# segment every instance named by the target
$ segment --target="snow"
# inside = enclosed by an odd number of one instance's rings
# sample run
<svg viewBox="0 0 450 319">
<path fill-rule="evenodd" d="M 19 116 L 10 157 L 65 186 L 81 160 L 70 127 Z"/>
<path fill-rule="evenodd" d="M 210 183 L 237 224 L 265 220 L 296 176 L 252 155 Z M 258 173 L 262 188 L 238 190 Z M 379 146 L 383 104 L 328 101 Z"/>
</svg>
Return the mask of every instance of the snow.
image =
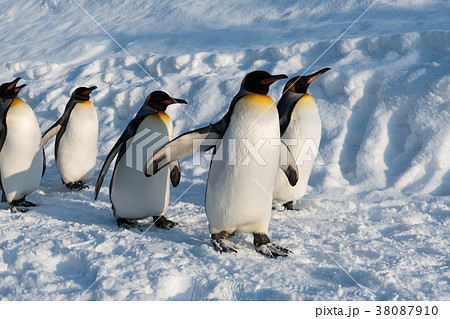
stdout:
<svg viewBox="0 0 450 319">
<path fill-rule="evenodd" d="M 8 300 L 448 300 L 450 296 L 449 248 L 450 178 L 450 37 L 449 2 L 444 0 L 378 1 L 334 44 L 335 40 L 371 5 L 372 1 L 234 1 L 98 1 L 19 0 L 2 3 L 0 28 L 0 83 L 7 82 L 20 75 L 28 86 L 19 94 L 35 111 L 43 132 L 60 117 L 72 90 L 79 86 L 99 86 L 90 96 L 99 113 L 100 129 L 97 174 L 106 155 L 150 92 L 162 88 L 172 96 L 186 99 L 190 104 L 173 106 L 168 111 L 174 122 L 174 135 L 214 122 L 223 116 L 244 75 L 255 68 L 291 76 L 311 73 L 324 67 L 333 68 L 314 82 L 309 91 L 318 104 L 323 126 L 320 159 L 313 168 L 307 195 L 289 212 L 274 210 L 269 230 L 271 241 L 294 251 L 289 258 L 269 259 L 253 251 L 251 235 L 238 235 L 232 240 L 241 247 L 237 254 L 218 254 L 211 246 L 204 206 L 208 162 L 204 157 L 201 166 L 194 166 L 190 157 L 181 162 L 182 180 L 178 187 L 171 190 L 171 204 L 165 216 L 186 226 L 166 231 L 152 227 L 146 232 L 118 229 L 111 212 L 107 186 L 112 172 L 108 172 L 97 202 L 92 198 L 95 177 L 88 181 L 89 189 L 73 194 L 62 185 L 54 161 L 54 139 L 46 147 L 48 168 L 39 189 L 26 198 L 40 205 L 25 214 L 11 214 L 6 204 L 0 204 L 0 299 Z M 277 101 L 284 83 L 273 84 L 269 94 Z"/>
</svg>

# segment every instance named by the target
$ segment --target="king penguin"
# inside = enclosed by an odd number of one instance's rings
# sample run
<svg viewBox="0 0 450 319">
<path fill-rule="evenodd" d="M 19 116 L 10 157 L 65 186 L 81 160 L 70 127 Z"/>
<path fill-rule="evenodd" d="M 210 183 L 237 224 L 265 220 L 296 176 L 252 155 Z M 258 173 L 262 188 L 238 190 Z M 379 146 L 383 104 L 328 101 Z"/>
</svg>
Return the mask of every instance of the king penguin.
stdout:
<svg viewBox="0 0 450 319">
<path fill-rule="evenodd" d="M 98 119 L 96 110 L 93 104 L 89 101 L 91 92 L 98 87 L 94 86 L 89 88 L 85 87 L 78 87 L 73 93 L 66 106 L 63 114 L 60 119 L 49 128 L 44 134 L 42 138 L 44 147 L 50 139 L 56 135 L 55 150 L 55 161 L 63 183 L 71 190 L 78 191 L 89 187 L 82 181 L 88 179 L 94 175 L 97 155 L 98 127 Z"/>
<path fill-rule="evenodd" d="M 267 95 L 270 85 L 281 79 L 287 78 L 286 75 L 272 75 L 264 71 L 252 71 L 242 80 L 240 90 L 232 101 L 228 111 L 222 119 L 216 123 L 184 134 L 164 146 L 150 158 L 144 170 L 146 175 L 153 175 L 172 161 L 177 160 L 198 151 L 214 150 L 207 181 L 205 211 L 208 219 L 213 247 L 220 252 L 237 252 L 238 247 L 227 239 L 237 233 L 253 233 L 255 250 L 274 259 L 279 256 L 287 256 L 292 251 L 270 242 L 267 234 L 271 215 L 273 185 L 280 162 L 280 143 L 280 133 L 277 108 L 271 98 Z M 296 182 L 298 177 L 294 159 L 291 155 L 287 165 L 280 166 L 293 186 Z"/>
<path fill-rule="evenodd" d="M 41 178 L 45 171 L 45 157 L 43 149 L 39 125 L 36 117 L 30 106 L 16 96 L 26 84 L 20 86 L 16 86 L 18 82 L 21 78 L 19 77 L 9 83 L 4 83 L 0 87 L 0 179 L 3 192 L 2 196 L 4 201 L 6 201 L 10 204 L 11 212 L 24 212 L 28 211 L 28 207 L 33 207 L 37 205 L 24 199 L 25 196 L 33 192 L 39 187 Z"/>
<path fill-rule="evenodd" d="M 296 159 L 299 175 L 299 182 L 293 187 L 279 169 L 276 179 L 273 196 L 274 203 L 281 203 L 287 210 L 292 210 L 295 201 L 300 199 L 305 195 L 309 178 L 317 153 L 321 138 L 321 121 L 317 105 L 311 95 L 307 93 L 308 86 L 318 77 L 331 68 L 325 68 L 310 75 L 292 77 L 285 86 L 282 96 L 277 106 L 279 112 L 280 122 L 280 132 L 281 136 Z M 301 158 L 306 153 L 313 158 Z M 314 143 L 313 148 L 309 143 Z"/>
<path fill-rule="evenodd" d="M 173 133 L 173 125 L 171 119 L 165 112 L 168 106 L 172 104 L 188 104 L 185 100 L 170 97 L 167 93 L 160 91 L 154 91 L 146 98 L 145 102 L 133 120 L 131 120 L 122 134 L 107 156 L 98 177 L 94 195 L 96 200 L 105 176 L 112 161 L 117 157 L 110 183 L 109 192 L 113 213 L 119 227 L 130 228 L 135 227 L 140 229 L 140 225 L 135 221 L 152 216 L 156 227 L 168 229 L 178 225 L 163 216 L 168 206 L 170 192 L 169 185 L 169 178 L 175 188 L 179 183 L 181 174 L 178 161 L 174 162 L 171 167 L 167 167 L 151 178 L 146 178 L 142 172 L 147 159 L 148 150 L 170 140 Z"/>
</svg>

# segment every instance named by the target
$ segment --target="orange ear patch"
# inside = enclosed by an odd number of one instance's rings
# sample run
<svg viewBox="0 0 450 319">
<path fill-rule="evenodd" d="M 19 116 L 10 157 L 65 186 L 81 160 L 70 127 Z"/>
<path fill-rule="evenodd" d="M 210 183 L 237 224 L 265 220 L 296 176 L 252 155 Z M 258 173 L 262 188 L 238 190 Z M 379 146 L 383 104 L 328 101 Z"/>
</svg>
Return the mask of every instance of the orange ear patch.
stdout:
<svg viewBox="0 0 450 319">
<path fill-rule="evenodd" d="M 151 92 L 147 97 L 145 101 L 146 104 L 148 105 L 151 94 Z"/>
<path fill-rule="evenodd" d="M 245 76 L 241 83 L 242 88 L 243 87 L 247 76 Z"/>
<path fill-rule="evenodd" d="M 296 93 L 295 87 L 295 83 L 291 81 L 287 83 L 287 84 L 288 90 L 289 88 L 292 92 Z"/>
</svg>

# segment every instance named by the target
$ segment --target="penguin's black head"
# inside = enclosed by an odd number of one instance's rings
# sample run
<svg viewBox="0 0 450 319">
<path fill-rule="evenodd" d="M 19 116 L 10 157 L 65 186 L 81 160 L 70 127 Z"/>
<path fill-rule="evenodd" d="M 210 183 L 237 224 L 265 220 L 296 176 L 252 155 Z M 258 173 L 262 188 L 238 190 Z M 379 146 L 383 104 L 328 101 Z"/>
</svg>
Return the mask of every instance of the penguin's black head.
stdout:
<svg viewBox="0 0 450 319">
<path fill-rule="evenodd" d="M 16 87 L 16 86 L 18 82 L 21 78 L 19 77 L 14 80 L 15 81 L 4 83 L 0 86 L 0 99 L 4 100 L 7 99 L 11 99 L 15 98 L 20 91 L 20 90 L 26 86 L 26 84 Z"/>
<path fill-rule="evenodd" d="M 304 76 L 296 76 L 289 80 L 285 87 L 284 91 L 290 90 L 295 93 L 302 94 L 306 93 L 309 86 L 317 77 L 331 69 L 332 68 L 325 68 L 310 75 Z"/>
<path fill-rule="evenodd" d="M 245 76 L 241 84 L 242 88 L 253 93 L 264 94 L 268 94 L 270 85 L 279 80 L 288 77 L 284 74 L 278 75 L 272 75 L 267 72 L 263 71 L 253 71 Z"/>
<path fill-rule="evenodd" d="M 167 109 L 168 105 L 177 103 L 182 104 L 187 104 L 187 101 L 186 101 L 182 99 L 173 98 L 166 93 L 162 91 L 155 91 L 151 93 L 150 93 L 146 99 L 145 104 L 149 107 L 157 111 L 164 111 Z"/>
<path fill-rule="evenodd" d="M 98 87 L 95 86 L 93 86 L 89 88 L 85 87 L 80 87 L 75 90 L 72 94 L 72 97 L 77 100 L 84 101 L 88 101 L 90 98 L 90 93 Z"/>
</svg>

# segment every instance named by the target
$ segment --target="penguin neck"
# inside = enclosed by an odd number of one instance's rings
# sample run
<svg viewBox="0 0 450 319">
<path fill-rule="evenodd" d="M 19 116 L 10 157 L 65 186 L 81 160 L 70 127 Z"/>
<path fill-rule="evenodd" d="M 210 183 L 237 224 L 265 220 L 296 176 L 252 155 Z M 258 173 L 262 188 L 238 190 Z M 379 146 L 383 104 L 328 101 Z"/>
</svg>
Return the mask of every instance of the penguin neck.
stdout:
<svg viewBox="0 0 450 319">
<path fill-rule="evenodd" d="M 239 99 L 243 98 L 242 97 L 252 93 L 241 86 L 239 92 L 235 95 L 230 104 L 230 106 L 227 112 L 222 119 L 218 121 L 215 125 L 222 128 L 224 130 L 222 131 L 226 130 L 226 127 L 228 127 L 235 105 Z"/>
<path fill-rule="evenodd" d="M 230 107 L 226 115 L 225 114 L 225 118 L 227 118 L 231 117 L 235 104 L 243 97 L 247 95 L 254 94 L 258 94 L 260 93 L 255 93 L 245 89 L 242 85 L 239 91 L 234 97 L 230 105 Z"/>
<path fill-rule="evenodd" d="M 277 108 L 279 113 L 280 125 L 280 133 L 282 137 L 287 128 L 290 122 L 291 116 L 297 102 L 302 98 L 304 94 L 295 93 L 288 88 L 283 94 L 278 104 L 277 103 Z"/>
<path fill-rule="evenodd" d="M 282 96 L 277 106 L 279 114 L 279 117 L 282 118 L 283 116 L 287 116 L 291 113 L 299 99 L 303 97 L 304 93 L 296 93 L 288 89 Z"/>
<path fill-rule="evenodd" d="M 9 107 L 13 102 L 13 98 L 9 98 L 7 99 L 0 99 L 0 108 L 3 109 Z"/>
<path fill-rule="evenodd" d="M 18 105 L 25 104 L 26 104 L 23 100 L 17 97 L 15 97 L 12 99 L 12 103 L 10 104 L 10 108 L 11 108 Z"/>
<path fill-rule="evenodd" d="M 230 105 L 230 110 L 233 111 L 231 110 L 235 107 L 234 106 L 239 99 L 247 95 L 252 94 L 253 94 L 253 92 L 246 90 L 242 85 L 239 91 L 234 97 Z"/>
<path fill-rule="evenodd" d="M 146 103 L 145 102 L 139 110 L 135 117 L 137 118 L 142 116 L 146 116 L 152 114 L 158 113 L 158 111 L 153 109 L 149 107 L 148 107 Z"/>
<path fill-rule="evenodd" d="M 13 101 L 13 99 L 0 99 L 0 118 L 4 118 L 5 115 L 7 111 L 11 105 Z"/>
</svg>

